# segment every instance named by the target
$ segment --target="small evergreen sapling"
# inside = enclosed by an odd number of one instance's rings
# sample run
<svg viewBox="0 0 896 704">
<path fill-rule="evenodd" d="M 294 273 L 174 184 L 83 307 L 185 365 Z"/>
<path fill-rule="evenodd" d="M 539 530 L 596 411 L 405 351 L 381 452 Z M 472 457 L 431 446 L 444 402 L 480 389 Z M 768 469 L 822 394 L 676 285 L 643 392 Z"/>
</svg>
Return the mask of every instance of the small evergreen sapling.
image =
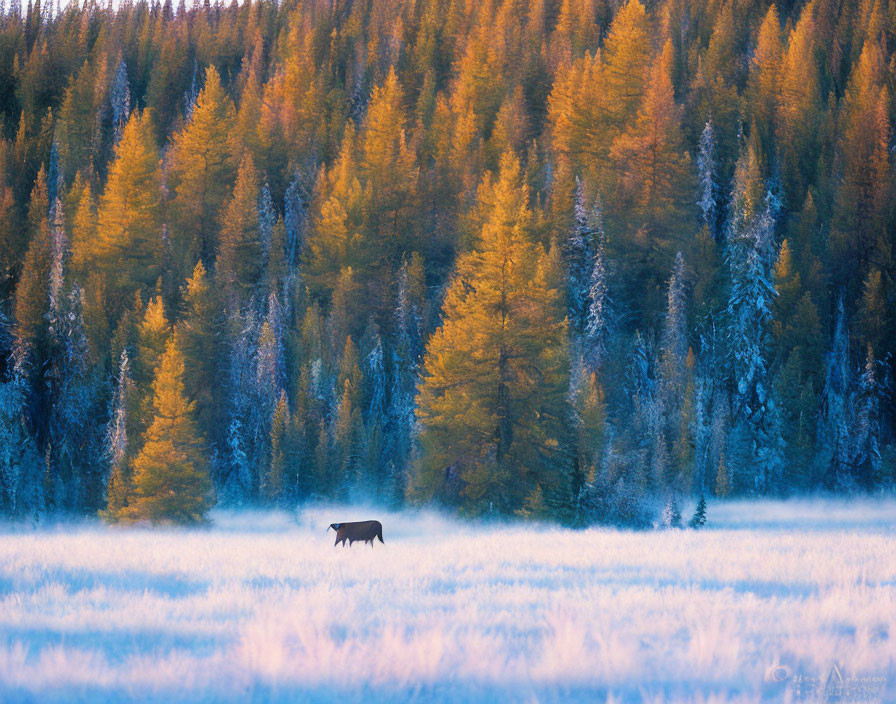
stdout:
<svg viewBox="0 0 896 704">
<path fill-rule="evenodd" d="M 688 523 L 689 527 L 696 529 L 702 528 L 705 524 L 706 520 L 706 503 L 705 496 L 701 495 L 700 499 L 696 508 L 694 515 Z"/>
<path fill-rule="evenodd" d="M 666 528 L 682 528 L 681 515 L 680 508 L 677 501 L 674 497 L 670 496 L 663 512 L 663 526 Z"/>
</svg>

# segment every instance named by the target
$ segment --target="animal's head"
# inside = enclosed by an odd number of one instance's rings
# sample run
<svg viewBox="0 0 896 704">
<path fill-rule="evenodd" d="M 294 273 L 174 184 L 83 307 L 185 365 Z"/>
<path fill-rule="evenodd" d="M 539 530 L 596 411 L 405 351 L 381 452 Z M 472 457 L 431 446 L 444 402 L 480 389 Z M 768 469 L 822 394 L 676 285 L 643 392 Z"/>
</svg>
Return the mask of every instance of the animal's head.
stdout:
<svg viewBox="0 0 896 704">
<path fill-rule="evenodd" d="M 335 523 L 331 524 L 330 524 L 327 530 L 332 529 L 337 532 L 341 524 Z"/>
</svg>

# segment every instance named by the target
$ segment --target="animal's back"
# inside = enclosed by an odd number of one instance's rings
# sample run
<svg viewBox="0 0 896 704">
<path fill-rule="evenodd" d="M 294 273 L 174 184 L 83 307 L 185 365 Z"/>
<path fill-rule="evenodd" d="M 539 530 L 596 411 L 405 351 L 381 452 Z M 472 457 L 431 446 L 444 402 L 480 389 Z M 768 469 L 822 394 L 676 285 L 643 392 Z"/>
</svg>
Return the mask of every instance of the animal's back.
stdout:
<svg viewBox="0 0 896 704">
<path fill-rule="evenodd" d="M 336 543 L 348 541 L 350 545 L 355 541 L 363 541 L 372 543 L 374 539 L 379 539 L 384 544 L 382 533 L 382 524 L 376 520 L 349 522 L 330 525 L 335 528 L 337 533 Z"/>
</svg>

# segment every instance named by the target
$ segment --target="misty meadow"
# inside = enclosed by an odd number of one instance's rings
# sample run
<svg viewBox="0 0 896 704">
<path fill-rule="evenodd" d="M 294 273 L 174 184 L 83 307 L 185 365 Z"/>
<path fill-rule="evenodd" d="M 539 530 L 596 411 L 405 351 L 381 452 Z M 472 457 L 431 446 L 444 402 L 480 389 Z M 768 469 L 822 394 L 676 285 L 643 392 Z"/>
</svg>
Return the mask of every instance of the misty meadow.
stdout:
<svg viewBox="0 0 896 704">
<path fill-rule="evenodd" d="M 737 502 L 710 507 L 714 518 L 700 531 L 568 530 L 545 524 L 461 522 L 436 513 L 382 513 L 385 545 L 334 548 L 324 528 L 332 517 L 366 518 L 370 507 L 326 506 L 298 513 L 214 513 L 214 529 L 109 529 L 93 524 L 0 532 L 0 679 L 4 702 L 480 702 L 741 703 L 836 700 L 825 684 L 834 665 L 847 681 L 861 677 L 872 683 L 868 698 L 838 701 L 889 702 L 896 696 L 896 562 L 896 503 L 888 502 Z"/>
</svg>

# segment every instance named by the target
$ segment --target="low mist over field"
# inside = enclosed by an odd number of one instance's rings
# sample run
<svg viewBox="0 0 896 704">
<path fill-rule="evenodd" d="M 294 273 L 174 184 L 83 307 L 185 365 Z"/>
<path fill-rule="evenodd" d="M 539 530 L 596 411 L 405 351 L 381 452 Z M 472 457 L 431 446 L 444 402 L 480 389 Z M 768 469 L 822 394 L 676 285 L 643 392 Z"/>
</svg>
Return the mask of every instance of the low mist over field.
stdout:
<svg viewBox="0 0 896 704">
<path fill-rule="evenodd" d="M 865 676 L 877 688 L 871 701 L 892 701 L 896 693 L 896 561 L 896 502 L 844 502 L 818 501 L 710 504 L 708 525 L 702 530 L 630 532 L 601 529 L 578 531 L 532 525 L 459 523 L 432 513 L 390 514 L 362 508 L 313 508 L 297 513 L 215 513 L 209 529 L 119 529 L 90 524 L 28 530 L 6 526 L 0 541 L 0 698 L 3 702 L 88 701 L 484 701 L 739 702 L 781 701 L 816 682 L 820 693 L 834 664 L 845 679 Z M 383 522 L 385 545 L 334 548 L 329 522 L 377 517 Z"/>
</svg>

